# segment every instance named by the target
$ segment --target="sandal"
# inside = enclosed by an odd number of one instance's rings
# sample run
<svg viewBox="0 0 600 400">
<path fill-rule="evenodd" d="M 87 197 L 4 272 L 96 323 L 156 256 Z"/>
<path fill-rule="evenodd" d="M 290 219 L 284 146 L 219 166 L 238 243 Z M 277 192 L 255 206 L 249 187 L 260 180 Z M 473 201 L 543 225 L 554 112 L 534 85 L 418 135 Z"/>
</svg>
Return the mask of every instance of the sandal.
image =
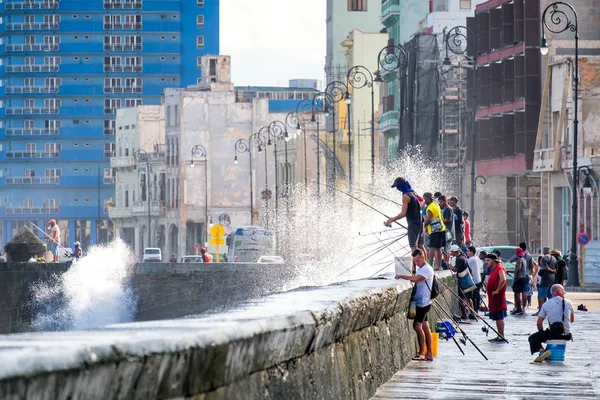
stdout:
<svg viewBox="0 0 600 400">
<path fill-rule="evenodd" d="M 412 358 L 413 361 L 426 361 L 425 357 L 420 355 L 417 355 Z"/>
</svg>

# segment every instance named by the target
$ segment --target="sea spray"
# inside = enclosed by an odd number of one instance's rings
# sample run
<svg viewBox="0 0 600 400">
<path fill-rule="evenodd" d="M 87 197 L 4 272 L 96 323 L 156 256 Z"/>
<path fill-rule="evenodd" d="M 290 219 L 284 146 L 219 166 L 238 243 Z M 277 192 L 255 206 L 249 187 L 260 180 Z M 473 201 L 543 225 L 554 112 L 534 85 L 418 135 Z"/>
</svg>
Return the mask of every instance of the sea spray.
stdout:
<svg viewBox="0 0 600 400">
<path fill-rule="evenodd" d="M 136 300 L 130 284 L 134 271 L 135 256 L 123 241 L 118 239 L 108 244 L 92 247 L 86 256 L 73 263 L 67 272 L 47 282 L 38 284 L 33 289 L 34 297 L 31 304 L 35 314 L 32 324 L 33 329 L 40 331 L 87 330 L 101 328 L 109 324 L 134 321 Z"/>
</svg>

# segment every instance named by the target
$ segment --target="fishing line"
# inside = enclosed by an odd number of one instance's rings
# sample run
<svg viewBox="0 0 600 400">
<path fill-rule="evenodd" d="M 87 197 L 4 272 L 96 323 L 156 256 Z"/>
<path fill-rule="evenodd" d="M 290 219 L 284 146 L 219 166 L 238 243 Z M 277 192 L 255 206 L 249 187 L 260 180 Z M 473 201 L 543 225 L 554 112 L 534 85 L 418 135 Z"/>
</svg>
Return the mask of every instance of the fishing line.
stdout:
<svg viewBox="0 0 600 400">
<path fill-rule="evenodd" d="M 388 201 L 401 207 L 403 203 L 399 203 L 395 201 L 384 196 L 383 196 L 357 188 L 353 188 L 354 191 L 358 191 L 384 200 Z"/>
<path fill-rule="evenodd" d="M 32 222 L 27 222 L 37 229 L 45 236 L 57 245 L 57 247 L 63 250 L 67 250 L 68 249 L 64 247 L 59 244 L 59 242 L 58 242 L 51 237 L 43 230 Z"/>
<path fill-rule="evenodd" d="M 352 266 L 336 276 L 336 278 L 346 273 L 360 264 L 370 257 L 372 256 L 370 255 L 362 259 L 357 263 Z M 402 235 L 400 235 L 400 236 L 390 243 L 377 250 L 373 255 L 374 255 L 398 241 L 402 238 L 406 236 L 406 234 Z"/>
</svg>

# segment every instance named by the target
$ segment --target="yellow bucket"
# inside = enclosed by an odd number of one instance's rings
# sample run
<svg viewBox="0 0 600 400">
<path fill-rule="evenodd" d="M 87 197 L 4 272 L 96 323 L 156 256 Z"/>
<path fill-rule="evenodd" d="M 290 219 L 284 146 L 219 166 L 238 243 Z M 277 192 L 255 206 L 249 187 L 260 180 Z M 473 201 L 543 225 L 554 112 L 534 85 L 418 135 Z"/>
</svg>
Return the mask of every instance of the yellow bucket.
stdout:
<svg viewBox="0 0 600 400">
<path fill-rule="evenodd" d="M 438 333 L 431 333 L 432 339 L 432 352 L 433 356 L 437 356 L 438 354 L 439 335 Z"/>
</svg>

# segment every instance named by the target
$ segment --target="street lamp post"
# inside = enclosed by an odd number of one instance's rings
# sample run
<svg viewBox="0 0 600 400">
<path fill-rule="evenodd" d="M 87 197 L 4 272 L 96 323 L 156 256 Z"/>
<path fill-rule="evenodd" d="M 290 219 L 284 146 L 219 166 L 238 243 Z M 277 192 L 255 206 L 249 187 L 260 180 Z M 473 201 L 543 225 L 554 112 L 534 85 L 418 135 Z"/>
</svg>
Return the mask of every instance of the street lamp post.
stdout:
<svg viewBox="0 0 600 400">
<path fill-rule="evenodd" d="M 451 65 L 448 51 L 458 55 L 467 55 L 468 36 L 470 34 L 475 46 L 472 59 L 473 66 L 472 83 L 472 91 L 471 144 L 470 154 L 471 158 L 471 189 L 470 202 L 471 224 L 471 231 L 474 232 L 475 220 L 475 199 L 476 187 L 475 176 L 476 178 L 475 169 L 476 165 L 475 160 L 476 134 L 476 117 L 477 107 L 476 84 L 477 66 L 478 44 L 477 37 L 474 32 L 465 26 L 455 26 L 447 32 L 445 39 L 446 56 L 443 62 L 444 65 Z"/>
<path fill-rule="evenodd" d="M 147 152 L 139 148 L 134 154 L 134 158 L 136 159 L 136 162 L 142 161 L 146 161 L 146 200 L 148 205 L 147 209 L 148 225 L 148 247 L 152 247 L 151 242 L 151 215 L 150 192 L 150 175 L 149 156 Z"/>
<path fill-rule="evenodd" d="M 348 87 L 344 82 L 338 81 L 332 81 L 326 86 L 325 92 L 328 96 L 328 105 L 331 109 L 333 117 L 333 127 L 332 150 L 333 156 L 331 180 L 331 186 L 335 189 L 337 159 L 336 150 L 336 104 L 347 97 Z M 335 196 L 335 191 L 332 189 L 332 195 Z"/>
<path fill-rule="evenodd" d="M 208 216 L 208 167 L 207 152 L 205 147 L 201 145 L 194 145 L 191 150 L 191 158 L 190 167 L 193 168 L 195 167 L 194 159 L 204 159 L 205 163 L 205 230 L 205 242 L 208 242 L 209 231 Z"/>
<path fill-rule="evenodd" d="M 548 54 L 548 43 L 544 33 L 546 29 L 550 32 L 557 34 L 568 31 L 574 33 L 575 47 L 575 60 L 573 84 L 573 101 L 574 105 L 573 122 L 573 135 L 572 156 L 573 160 L 572 171 L 572 178 L 573 182 L 572 189 L 571 240 L 569 264 L 568 286 L 580 286 L 577 253 L 578 209 L 578 183 L 579 179 L 578 160 L 578 84 L 579 80 L 578 45 L 578 16 L 574 8 L 570 4 L 560 1 L 551 4 L 544 9 L 541 20 L 542 34 L 540 49 L 542 55 Z M 572 12 L 574 18 L 572 21 L 567 12 Z"/>
<path fill-rule="evenodd" d="M 400 45 L 385 46 L 378 54 L 378 64 L 379 68 L 387 72 L 392 72 L 398 70 L 398 107 L 399 111 L 398 116 L 398 124 L 399 130 L 402 135 L 405 135 L 405 129 L 406 96 L 407 92 L 406 88 L 408 76 L 408 55 L 404 48 Z M 384 81 L 379 71 L 377 71 L 374 81 L 380 83 Z M 403 143 L 399 136 L 399 147 Z"/>
<path fill-rule="evenodd" d="M 310 112 L 313 116 L 313 104 L 312 100 L 308 99 L 304 99 L 299 101 L 296 107 L 297 123 L 296 130 L 297 128 L 297 134 L 303 133 L 304 163 L 304 171 L 305 191 L 308 187 L 308 180 L 307 157 L 307 148 L 306 125 L 306 120 L 305 113 Z"/>
<path fill-rule="evenodd" d="M 286 131 L 286 127 L 284 122 L 277 120 L 273 120 L 267 127 L 267 133 L 269 136 L 269 145 L 272 142 L 274 146 L 275 177 L 275 206 L 276 214 L 277 216 L 278 208 L 279 186 L 278 187 L 279 179 L 278 180 L 279 171 L 277 157 L 277 142 L 280 137 L 285 137 Z M 287 159 L 287 152 L 286 154 L 286 161 Z"/>
<path fill-rule="evenodd" d="M 375 164 L 375 132 L 374 125 L 375 121 L 374 102 L 374 78 L 372 73 L 364 66 L 360 65 L 356 65 L 349 69 L 347 76 L 348 85 L 356 89 L 360 89 L 368 86 L 371 90 L 371 176 L 372 182 L 374 182 Z M 345 98 L 347 104 L 349 105 L 352 100 L 348 91 Z M 350 153 L 350 159 L 352 156 Z"/>
<path fill-rule="evenodd" d="M 316 122 L 317 148 L 317 167 L 316 176 L 317 196 L 320 196 L 320 148 L 321 144 L 320 139 L 320 121 L 318 113 L 328 113 L 328 94 L 324 92 L 317 92 L 313 97 L 312 104 L 313 112 L 311 118 L 311 122 Z"/>
<path fill-rule="evenodd" d="M 249 155 L 250 193 L 250 223 L 252 226 L 254 222 L 253 203 L 253 198 L 254 194 L 253 189 L 253 180 L 252 157 L 251 147 L 256 147 L 261 154 L 264 143 L 262 139 L 259 135 L 255 133 L 250 136 L 248 140 L 244 139 L 239 139 L 235 142 L 234 149 L 235 151 L 234 164 L 238 164 L 238 154 L 242 154 L 247 152 Z"/>
</svg>

